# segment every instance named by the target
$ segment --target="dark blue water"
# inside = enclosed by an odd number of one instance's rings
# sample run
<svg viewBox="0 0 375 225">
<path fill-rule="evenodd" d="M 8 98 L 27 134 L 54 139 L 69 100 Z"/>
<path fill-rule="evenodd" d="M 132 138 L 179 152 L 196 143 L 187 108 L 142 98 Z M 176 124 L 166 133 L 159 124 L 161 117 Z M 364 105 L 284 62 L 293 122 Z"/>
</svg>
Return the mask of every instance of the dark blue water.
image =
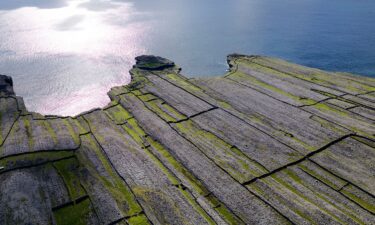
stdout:
<svg viewBox="0 0 375 225">
<path fill-rule="evenodd" d="M 206 76 L 223 74 L 227 68 L 225 55 L 235 52 L 246 54 L 258 54 L 278 57 L 308 66 L 334 71 L 342 71 L 375 77 L 375 0 L 173 0 L 139 0 L 135 1 L 123 0 L 0 0 L 0 74 L 13 75 L 16 92 L 25 98 L 27 106 L 32 110 L 52 114 L 72 115 L 91 108 L 105 105 L 108 101 L 106 94 L 110 87 L 130 82 L 128 72 L 134 62 L 134 57 L 141 54 L 156 54 L 172 59 L 183 68 L 183 73 L 189 76 Z"/>
<path fill-rule="evenodd" d="M 174 59 L 182 64 L 188 74 L 221 74 L 225 67 L 223 56 L 231 52 L 268 55 L 286 59 L 309 66 L 336 71 L 346 71 L 375 77 L 375 1 L 371 0 L 244 0 L 191 0 L 189 1 L 177 1 L 173 4 L 167 3 L 162 5 L 150 6 L 148 1 L 135 4 L 139 9 L 152 8 L 166 9 L 160 16 L 160 21 L 151 36 L 157 45 L 149 41 L 148 49 L 152 52 L 160 53 Z M 219 66 L 221 61 L 224 65 Z"/>
</svg>

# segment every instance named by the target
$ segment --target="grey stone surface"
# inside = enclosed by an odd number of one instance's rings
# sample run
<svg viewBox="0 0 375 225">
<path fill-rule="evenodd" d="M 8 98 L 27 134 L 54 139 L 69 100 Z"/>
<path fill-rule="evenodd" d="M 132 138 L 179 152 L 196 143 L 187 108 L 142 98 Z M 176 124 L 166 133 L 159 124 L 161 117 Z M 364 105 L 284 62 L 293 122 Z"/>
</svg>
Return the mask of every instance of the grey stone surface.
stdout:
<svg viewBox="0 0 375 225">
<path fill-rule="evenodd" d="M 350 130 L 355 133 L 371 138 L 375 138 L 375 124 L 371 120 L 352 112 L 328 103 L 320 103 L 312 106 L 302 107 L 307 111 L 314 114 L 340 125 Z"/>
<path fill-rule="evenodd" d="M 344 101 L 336 99 L 330 99 L 326 101 L 324 101 L 328 103 L 342 108 L 345 109 L 351 108 L 356 106 L 356 104 L 351 103 Z"/>
<path fill-rule="evenodd" d="M 286 215 L 294 222 L 298 224 L 311 224 L 315 223 L 322 224 L 372 224 L 375 220 L 375 216 L 370 213 L 329 187 L 295 167 L 291 168 L 287 168 L 268 177 L 257 181 L 249 186 L 249 189 L 252 190 Z"/>
<path fill-rule="evenodd" d="M 355 113 L 356 113 L 366 118 L 373 120 L 375 120 L 375 110 L 373 109 L 362 107 L 356 107 L 348 110 Z"/>
<path fill-rule="evenodd" d="M 26 116 L 21 116 L 13 125 L 8 137 L 4 142 L 2 151 L 0 151 L 0 157 L 10 156 L 11 155 L 32 152 L 60 150 L 73 150 L 79 148 L 79 134 L 74 132 L 73 126 L 65 119 L 57 118 L 59 119 L 39 120 L 34 119 L 30 114 Z"/>
<path fill-rule="evenodd" d="M 155 223 L 166 224 L 164 223 L 177 224 L 203 224 L 208 223 L 194 209 L 174 185 L 169 178 L 157 164 L 149 158 L 143 148 L 139 145 L 128 135 L 118 127 L 111 125 L 111 121 L 99 111 L 88 114 L 85 117 L 89 123 L 94 136 L 96 136 L 100 144 L 119 173 L 129 184 L 134 193 L 140 201 L 141 205 L 156 219 Z"/>
<path fill-rule="evenodd" d="M 363 94 L 374 90 L 374 80 L 370 78 L 362 77 L 349 74 L 330 73 L 318 69 L 310 68 L 298 65 L 293 64 L 279 59 L 270 58 L 266 57 L 257 57 L 252 61 L 257 64 L 269 69 L 293 76 L 293 77 L 311 82 L 322 86 L 340 91 L 345 93 L 356 94 Z"/>
<path fill-rule="evenodd" d="M 375 109 L 375 102 L 364 99 L 363 98 L 351 95 L 345 95 L 341 98 L 343 98 L 347 100 L 356 104 L 362 105 L 370 108 Z"/>
<path fill-rule="evenodd" d="M 213 78 L 209 80 L 204 80 L 200 81 L 202 89 L 206 89 L 208 94 L 229 104 L 245 116 L 239 115 L 235 112 L 232 113 L 243 118 L 251 125 L 272 136 L 283 143 L 288 145 L 302 153 L 307 153 L 323 146 L 330 142 L 335 140 L 348 133 L 340 129 L 336 129 L 334 123 L 329 126 L 325 126 L 311 119 L 312 114 L 301 109 L 284 103 L 277 100 L 250 88 L 240 85 L 236 82 L 221 78 Z M 228 111 L 233 112 L 230 109 Z"/>
<path fill-rule="evenodd" d="M 370 212 L 374 214 L 375 212 L 375 201 L 374 197 L 369 194 L 365 192 L 359 188 L 351 184 L 349 184 L 341 189 L 340 192 L 356 203 Z"/>
<path fill-rule="evenodd" d="M 1 146 L 9 134 L 10 130 L 20 114 L 18 110 L 17 99 L 12 97 L 0 97 L 0 146 Z"/>
<path fill-rule="evenodd" d="M 338 176 L 343 178 L 360 187 L 368 192 L 373 195 L 375 195 L 375 186 L 373 185 L 375 182 L 375 166 L 374 162 L 375 154 L 374 148 L 367 145 L 351 138 L 347 138 L 341 142 L 326 149 L 326 150 L 315 155 L 311 158 L 312 160 L 325 168 L 329 171 Z"/>
<path fill-rule="evenodd" d="M 370 101 L 375 102 L 375 92 L 371 92 L 369 93 L 358 95 L 357 96 L 357 97 Z"/>
<path fill-rule="evenodd" d="M 112 101 L 104 109 L 94 109 L 75 117 L 44 116 L 34 112 L 28 112 L 21 97 L 15 95 L 10 77 L 0 76 L 0 223 L 7 225 L 30 224 L 54 224 L 59 225 L 88 224 L 92 225 L 123 224 L 133 225 L 146 224 L 362 224 L 375 224 L 374 208 L 375 146 L 374 102 L 375 80 L 344 73 L 332 73 L 300 66 L 273 58 L 235 54 L 228 57 L 230 71 L 223 77 L 186 79 L 172 61 L 154 56 L 141 56 L 131 71 L 132 81 L 129 85 L 114 88 L 108 93 Z"/>
<path fill-rule="evenodd" d="M 49 209 L 39 192 L 39 184 L 33 180 L 34 177 L 32 173 L 27 174 L 18 171 L 1 175 L 1 196 L 0 217 L 4 224 L 23 224 L 27 223 L 44 224 L 51 223 Z"/>
<path fill-rule="evenodd" d="M 242 186 L 234 181 L 230 176 L 220 169 L 200 151 L 193 145 L 185 139 L 180 136 L 165 122 L 160 119 L 150 111 L 144 108 L 143 103 L 133 95 L 125 95 L 124 97 L 127 104 L 123 106 L 134 115 L 141 127 L 149 134 L 162 144 L 186 167 L 199 179 L 203 180 L 208 189 L 215 195 L 235 213 L 239 217 L 246 223 L 256 223 L 261 224 L 278 223 L 283 224 L 288 222 L 282 216 L 259 200 Z M 246 213 L 250 211 L 255 213 L 251 215 Z"/>
<path fill-rule="evenodd" d="M 220 109 L 217 109 L 195 117 L 191 120 L 199 124 L 202 129 L 209 131 L 216 135 L 221 139 L 226 141 L 232 145 L 235 146 L 251 159 L 259 163 L 270 171 L 274 170 L 284 165 L 298 160 L 304 156 L 302 154 L 279 142 L 270 136 L 245 123 L 236 117 Z"/>
<path fill-rule="evenodd" d="M 153 85 L 146 85 L 145 90 L 159 97 L 170 104 L 170 105 L 178 110 L 183 114 L 189 117 L 199 113 L 203 112 L 212 108 L 212 106 L 205 102 L 194 96 L 182 89 L 162 79 L 155 75 L 149 75 L 147 77 Z"/>
<path fill-rule="evenodd" d="M 300 106 L 308 104 L 313 104 L 314 102 L 321 101 L 329 97 L 316 92 L 311 90 L 313 85 L 308 84 L 309 88 L 305 86 L 300 85 L 301 81 L 296 84 L 290 81 L 295 81 L 295 79 L 286 79 L 281 77 L 275 76 L 271 76 L 243 66 L 239 65 L 236 73 L 230 74 L 227 78 L 234 81 L 271 96 L 286 103 L 291 104 L 296 106 Z"/>
</svg>

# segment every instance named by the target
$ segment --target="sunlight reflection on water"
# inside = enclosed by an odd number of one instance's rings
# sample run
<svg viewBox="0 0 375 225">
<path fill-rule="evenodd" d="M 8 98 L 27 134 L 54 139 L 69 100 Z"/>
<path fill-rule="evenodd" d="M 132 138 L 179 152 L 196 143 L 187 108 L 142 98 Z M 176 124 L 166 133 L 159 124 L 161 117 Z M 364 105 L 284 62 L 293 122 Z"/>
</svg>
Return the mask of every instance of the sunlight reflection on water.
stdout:
<svg viewBox="0 0 375 225">
<path fill-rule="evenodd" d="M 1 73 L 13 76 L 15 80 L 15 89 L 18 95 L 23 96 L 29 109 L 42 113 L 65 115 L 72 115 L 90 109 L 94 106 L 98 107 L 105 106 L 109 100 L 106 93 L 111 87 L 129 82 L 128 70 L 132 67 L 134 57 L 145 52 L 141 44 L 143 35 L 147 32 L 147 25 L 130 20 L 138 14 L 131 3 L 106 1 L 104 5 L 91 5 L 89 1 L 81 0 L 70 0 L 66 5 L 56 8 L 46 8 L 26 7 L 0 12 L 0 29 L 3 33 L 0 37 L 0 46 L 1 56 L 0 61 Z M 121 24 L 117 24 L 119 18 L 121 18 Z"/>
</svg>

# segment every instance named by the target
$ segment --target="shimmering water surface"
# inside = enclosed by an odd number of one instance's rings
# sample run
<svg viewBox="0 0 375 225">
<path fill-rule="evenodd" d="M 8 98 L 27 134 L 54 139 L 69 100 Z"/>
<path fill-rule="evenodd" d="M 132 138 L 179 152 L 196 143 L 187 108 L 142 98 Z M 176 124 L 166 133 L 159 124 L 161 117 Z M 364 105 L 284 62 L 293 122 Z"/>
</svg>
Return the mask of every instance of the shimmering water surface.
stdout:
<svg viewBox="0 0 375 225">
<path fill-rule="evenodd" d="M 351 72 L 375 77 L 375 0 L 201 0 L 139 0 L 135 1 L 119 0 L 0 0 L 0 74 L 7 74 L 13 77 L 17 94 L 23 96 L 29 109 L 46 114 L 73 115 L 92 108 L 106 105 L 109 100 L 106 94 L 110 87 L 128 82 L 130 78 L 128 72 L 134 62 L 134 57 L 141 54 L 155 54 L 170 58 L 183 67 L 183 73 L 192 76 L 203 76 L 223 74 L 227 68 L 225 57 L 228 53 L 237 52 L 248 54 L 259 54 L 279 57 L 309 66 L 330 70 Z"/>
</svg>

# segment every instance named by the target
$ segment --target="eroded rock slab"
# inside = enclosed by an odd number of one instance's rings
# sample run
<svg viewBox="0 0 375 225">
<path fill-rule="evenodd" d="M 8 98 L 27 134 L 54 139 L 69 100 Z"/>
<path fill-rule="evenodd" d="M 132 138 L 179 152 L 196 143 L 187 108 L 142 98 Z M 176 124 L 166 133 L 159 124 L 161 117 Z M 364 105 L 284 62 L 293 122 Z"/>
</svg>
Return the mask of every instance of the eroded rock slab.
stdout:
<svg viewBox="0 0 375 225">
<path fill-rule="evenodd" d="M 350 74 L 334 73 L 300 66 L 273 58 L 233 54 L 228 57 L 229 71 L 224 77 L 188 79 L 180 74 L 180 69 L 170 60 L 153 56 L 136 57 L 136 64 L 131 71 L 132 81 L 129 85 L 113 88 L 109 93 L 112 102 L 105 108 L 92 110 L 74 118 L 42 115 L 27 111 L 22 99 L 14 94 L 11 78 L 0 75 L 0 223 L 8 225 L 27 224 L 52 224 L 61 225 L 84 224 L 96 225 L 119 224 L 129 225 L 150 224 L 350 224 L 375 224 L 375 179 L 374 104 L 375 80 Z"/>
</svg>

